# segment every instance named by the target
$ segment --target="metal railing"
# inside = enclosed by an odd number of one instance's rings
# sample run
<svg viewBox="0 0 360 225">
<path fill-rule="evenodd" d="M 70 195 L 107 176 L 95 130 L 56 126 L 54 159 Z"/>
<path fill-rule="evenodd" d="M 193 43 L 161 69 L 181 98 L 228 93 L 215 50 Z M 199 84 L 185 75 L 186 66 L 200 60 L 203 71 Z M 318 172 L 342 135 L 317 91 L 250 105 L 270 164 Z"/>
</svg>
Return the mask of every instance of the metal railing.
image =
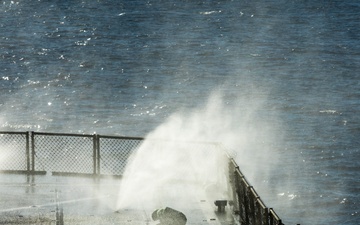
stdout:
<svg viewBox="0 0 360 225">
<path fill-rule="evenodd" d="M 19 171 L 28 171 L 30 167 L 29 140 L 29 136 L 27 132 L 0 132 L 0 170 Z"/>
<path fill-rule="evenodd" d="M 240 170 L 236 162 L 232 159 L 230 159 L 229 166 L 229 179 L 230 185 L 232 189 L 233 203 L 233 210 L 236 216 L 238 221 L 242 224 L 259 225 L 283 225 L 282 221 L 272 208 L 266 207 L 264 203 L 253 187 L 249 183 L 244 176 Z"/>
<path fill-rule="evenodd" d="M 103 175 L 121 176 L 124 172 L 126 166 L 129 162 L 131 154 L 138 149 L 143 142 L 145 138 L 133 137 L 107 136 L 101 135 L 52 133 L 34 132 L 0 132 L 0 171 L 13 173 L 44 174 L 50 170 L 53 174 L 84 175 L 98 176 Z M 241 224 L 252 225 L 283 225 L 282 221 L 272 208 L 267 208 L 260 197 L 246 179 L 233 159 L 229 158 L 228 176 L 229 190 L 232 196 L 230 200 L 236 218 Z M 204 161 L 208 163 L 213 163 L 224 155 L 226 155 L 225 150 L 215 143 L 186 142 L 169 142 L 162 140 L 153 140 L 150 144 L 158 148 L 174 145 L 178 148 L 185 148 L 194 152 Z M 221 155 L 207 153 L 219 150 L 224 150 Z M 223 172 L 227 170 L 217 169 L 220 176 L 225 176 Z"/>
<path fill-rule="evenodd" d="M 143 140 L 143 138 L 110 136 L 99 135 L 54 133 L 32 132 L 0 132 L 0 171 L 12 172 L 37 173 L 45 173 L 49 171 L 56 174 L 78 174 L 101 175 L 122 175 L 127 164 L 130 154 L 136 150 Z"/>
</svg>

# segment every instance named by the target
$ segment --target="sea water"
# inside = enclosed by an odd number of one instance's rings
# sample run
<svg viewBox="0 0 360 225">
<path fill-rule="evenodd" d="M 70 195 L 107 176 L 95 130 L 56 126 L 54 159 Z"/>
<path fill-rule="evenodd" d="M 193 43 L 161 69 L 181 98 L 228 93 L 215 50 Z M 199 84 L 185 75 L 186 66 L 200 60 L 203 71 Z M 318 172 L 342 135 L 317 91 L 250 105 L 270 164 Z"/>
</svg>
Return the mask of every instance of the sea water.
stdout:
<svg viewBox="0 0 360 225">
<path fill-rule="evenodd" d="M 286 224 L 355 224 L 359 221 L 360 181 L 359 173 L 360 93 L 360 5 L 356 0 L 342 1 L 180 1 L 176 0 L 162 1 L 82 1 L 78 0 L 64 1 L 5 1 L 0 6 L 0 129 L 4 131 L 34 131 L 145 136 L 177 113 L 187 114 L 207 107 L 210 97 L 216 92 L 225 111 L 233 110 L 235 116 L 229 121 L 244 132 L 237 137 L 245 139 L 247 144 L 231 151 L 268 207 L 274 208 Z M 221 119 L 221 112 L 216 112 L 216 118 Z M 261 157 L 265 148 L 267 158 Z M 211 120 L 215 117 L 197 117 Z"/>
</svg>

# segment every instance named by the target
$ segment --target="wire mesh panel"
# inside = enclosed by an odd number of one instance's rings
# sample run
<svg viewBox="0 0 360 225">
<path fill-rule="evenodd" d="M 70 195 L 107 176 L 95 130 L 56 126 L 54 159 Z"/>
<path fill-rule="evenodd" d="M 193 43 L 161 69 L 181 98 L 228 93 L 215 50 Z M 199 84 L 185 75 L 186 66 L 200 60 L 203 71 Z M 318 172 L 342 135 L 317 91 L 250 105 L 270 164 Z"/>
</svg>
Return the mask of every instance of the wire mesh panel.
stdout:
<svg viewBox="0 0 360 225">
<path fill-rule="evenodd" d="M 99 173 L 105 175 L 122 175 L 124 172 L 130 156 L 139 147 L 143 140 L 142 138 L 128 138 L 104 136 L 99 136 L 99 147 L 98 145 L 99 151 Z"/>
<path fill-rule="evenodd" d="M 0 170 L 17 171 L 24 171 L 28 169 L 28 137 L 26 132 L 0 132 Z"/>
<path fill-rule="evenodd" d="M 81 173 L 90 174 L 94 172 L 94 143 L 92 135 L 77 135 L 61 134 L 39 133 L 33 133 L 33 149 L 34 171 L 48 171 L 64 173 Z"/>
</svg>

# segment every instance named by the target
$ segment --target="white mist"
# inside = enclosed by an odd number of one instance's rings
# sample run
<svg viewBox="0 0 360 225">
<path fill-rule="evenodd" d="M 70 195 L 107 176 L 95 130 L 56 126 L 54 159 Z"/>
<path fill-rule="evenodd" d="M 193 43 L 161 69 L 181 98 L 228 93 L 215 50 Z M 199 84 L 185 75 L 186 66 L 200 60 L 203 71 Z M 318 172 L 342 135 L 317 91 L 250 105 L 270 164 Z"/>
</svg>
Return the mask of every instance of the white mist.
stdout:
<svg viewBox="0 0 360 225">
<path fill-rule="evenodd" d="M 270 153 L 274 163 L 277 157 L 270 152 L 268 143 L 276 134 L 271 129 L 271 124 L 260 118 L 255 118 L 254 112 L 260 109 L 264 99 L 250 102 L 247 95 L 244 99 L 240 95 L 233 106 L 225 105 L 219 91 L 210 97 L 206 106 L 201 109 L 196 109 L 190 112 L 180 112 L 171 116 L 161 125 L 147 136 L 144 142 L 133 155 L 127 168 L 120 188 L 117 209 L 121 210 L 129 208 L 142 209 L 149 209 L 158 207 L 171 206 L 177 208 L 183 208 L 188 204 L 193 201 L 195 196 L 207 195 L 211 200 L 222 199 L 229 199 L 227 183 L 227 161 L 219 147 L 199 148 L 190 148 L 186 143 L 211 143 L 221 143 L 236 160 L 250 180 L 260 172 L 262 177 L 270 170 L 265 165 Z"/>
</svg>

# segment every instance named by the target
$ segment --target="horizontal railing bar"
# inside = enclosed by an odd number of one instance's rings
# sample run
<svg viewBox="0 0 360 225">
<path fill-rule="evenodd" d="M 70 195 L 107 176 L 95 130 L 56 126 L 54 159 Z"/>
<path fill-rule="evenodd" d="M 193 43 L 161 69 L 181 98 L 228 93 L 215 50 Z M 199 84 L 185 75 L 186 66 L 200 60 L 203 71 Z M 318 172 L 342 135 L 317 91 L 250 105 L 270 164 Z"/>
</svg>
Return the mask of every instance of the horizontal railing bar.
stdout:
<svg viewBox="0 0 360 225">
<path fill-rule="evenodd" d="M 40 132 L 33 132 L 34 135 L 55 136 L 66 136 L 81 137 L 92 137 L 95 135 L 85 134 L 77 134 L 61 133 L 56 133 Z"/>
<path fill-rule="evenodd" d="M 142 137 L 133 137 L 123 136 L 119 136 L 103 135 L 98 135 L 99 138 L 110 139 L 118 139 L 133 140 L 144 140 L 144 138 Z"/>
<path fill-rule="evenodd" d="M 263 209 L 267 209 L 266 205 L 264 203 L 261 199 L 262 198 L 258 198 L 257 201 L 259 204 Z"/>
<path fill-rule="evenodd" d="M 106 135 L 98 135 L 99 138 L 108 139 L 116 139 L 133 140 L 146 140 L 144 139 L 146 138 L 142 137 L 124 136 L 120 136 Z M 197 141 L 186 141 L 186 143 L 195 144 L 206 144 L 213 145 L 217 145 L 220 143 L 215 142 Z M 184 141 L 180 140 L 174 140 L 156 139 L 146 139 L 147 140 L 151 141 L 176 142 L 180 142 L 184 143 Z"/>
<path fill-rule="evenodd" d="M 26 174 L 30 172 L 26 170 L 25 170 L 0 170 L 0 173 L 9 174 Z"/>
<path fill-rule="evenodd" d="M 246 181 L 247 184 L 248 182 L 245 178 L 241 171 L 240 170 L 238 165 L 236 168 L 235 166 L 235 173 L 237 173 L 240 178 L 244 178 Z"/>
<path fill-rule="evenodd" d="M 273 209 L 274 208 L 270 208 L 269 211 L 269 212 L 277 221 L 281 221 L 280 217 L 279 217 Z"/>
<path fill-rule="evenodd" d="M 235 161 L 234 158 L 230 158 L 230 164 L 231 162 L 234 166 L 234 168 L 239 169 L 239 167 Z"/>
<path fill-rule="evenodd" d="M 260 197 L 252 186 L 251 185 L 250 190 L 252 193 L 254 198 L 260 198 Z"/>
<path fill-rule="evenodd" d="M 248 188 L 248 189 L 252 187 L 245 178 L 246 177 L 242 177 L 241 181 L 242 181 L 246 188 Z"/>
<path fill-rule="evenodd" d="M 0 170 L 0 173 L 5 174 L 23 174 L 38 175 L 46 175 L 47 172 L 45 171 L 36 171 L 20 170 Z"/>
<path fill-rule="evenodd" d="M 186 140 L 183 140 L 179 139 L 173 140 L 157 138 L 156 139 L 150 138 L 144 138 L 144 140 L 146 139 L 148 141 L 153 141 L 170 142 L 180 143 L 195 144 L 201 144 L 214 145 L 219 146 L 220 143 L 216 142 L 204 141 Z"/>
<path fill-rule="evenodd" d="M 0 131 L 0 134 L 21 134 L 25 135 L 28 133 L 26 132 L 17 132 L 13 131 L 15 132 L 11 131 Z"/>
</svg>

